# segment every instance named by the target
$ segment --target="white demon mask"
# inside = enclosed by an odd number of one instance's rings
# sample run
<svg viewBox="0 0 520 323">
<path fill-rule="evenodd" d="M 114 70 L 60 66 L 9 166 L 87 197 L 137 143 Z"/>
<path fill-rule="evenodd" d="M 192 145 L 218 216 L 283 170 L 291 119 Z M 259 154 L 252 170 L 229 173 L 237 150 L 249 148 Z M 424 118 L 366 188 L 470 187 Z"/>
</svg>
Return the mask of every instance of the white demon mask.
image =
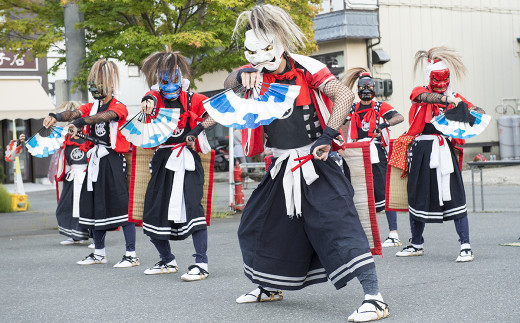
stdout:
<svg viewBox="0 0 520 323">
<path fill-rule="evenodd" d="M 244 43 L 245 49 L 245 58 L 251 63 L 253 67 L 261 71 L 264 67 L 268 71 L 272 72 L 277 70 L 281 63 L 281 59 L 284 52 L 284 49 L 280 41 L 275 37 L 268 37 L 271 39 L 258 38 L 255 34 L 253 30 L 248 30 L 245 35 L 245 39 Z"/>
</svg>

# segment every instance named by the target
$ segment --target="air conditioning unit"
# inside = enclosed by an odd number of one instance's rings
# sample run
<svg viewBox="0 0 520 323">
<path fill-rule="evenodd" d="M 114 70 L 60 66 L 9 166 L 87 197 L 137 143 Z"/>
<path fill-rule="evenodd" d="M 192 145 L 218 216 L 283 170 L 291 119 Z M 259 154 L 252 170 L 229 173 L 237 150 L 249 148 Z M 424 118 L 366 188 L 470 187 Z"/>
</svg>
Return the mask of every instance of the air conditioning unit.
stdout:
<svg viewBox="0 0 520 323">
<path fill-rule="evenodd" d="M 380 64 L 382 65 L 390 61 L 390 57 L 384 50 L 380 49 L 376 49 L 372 50 L 372 63 L 375 64 Z"/>
</svg>

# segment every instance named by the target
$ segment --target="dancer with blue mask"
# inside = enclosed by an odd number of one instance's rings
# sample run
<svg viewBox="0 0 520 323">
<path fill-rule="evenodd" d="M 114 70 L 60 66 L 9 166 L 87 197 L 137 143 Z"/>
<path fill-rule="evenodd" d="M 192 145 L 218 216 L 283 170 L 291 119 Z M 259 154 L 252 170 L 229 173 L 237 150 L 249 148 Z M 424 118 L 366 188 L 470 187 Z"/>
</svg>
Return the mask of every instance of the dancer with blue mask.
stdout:
<svg viewBox="0 0 520 323">
<path fill-rule="evenodd" d="M 177 109 L 180 117 L 177 127 L 169 139 L 157 147 L 150 164 L 151 177 L 146 191 L 143 218 L 143 229 L 159 253 L 160 261 L 143 273 L 149 275 L 176 273 L 178 269 L 177 261 L 171 250 L 169 240 L 184 240 L 192 235 L 195 251 L 195 262 L 181 278 L 185 281 L 203 280 L 209 276 L 207 249 L 207 224 L 201 201 L 203 194 L 204 172 L 200 156 L 197 152 L 208 152 L 210 148 L 204 133 L 194 137 L 194 142 L 185 149 L 183 145 L 191 130 L 197 128 L 205 111 L 201 103 L 207 98 L 203 95 L 187 91 L 190 73 L 186 58 L 177 52 L 166 51 L 154 53 L 144 60 L 142 70 L 151 89 L 142 99 L 141 111 L 150 114 L 157 114 L 160 109 Z"/>
</svg>

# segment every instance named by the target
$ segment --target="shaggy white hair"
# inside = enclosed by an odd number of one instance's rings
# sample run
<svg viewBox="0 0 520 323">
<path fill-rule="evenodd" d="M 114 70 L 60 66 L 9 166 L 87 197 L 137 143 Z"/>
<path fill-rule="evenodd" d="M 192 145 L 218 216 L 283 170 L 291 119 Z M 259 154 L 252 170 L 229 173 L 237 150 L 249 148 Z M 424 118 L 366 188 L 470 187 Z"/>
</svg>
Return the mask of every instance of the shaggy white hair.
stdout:
<svg viewBox="0 0 520 323">
<path fill-rule="evenodd" d="M 306 47 L 305 42 L 307 39 L 301 29 L 295 23 L 287 12 L 281 8 L 273 5 L 265 4 L 267 5 L 257 5 L 250 10 L 242 12 L 237 19 L 233 34 L 233 39 L 246 22 L 249 28 L 251 28 L 256 36 L 267 40 L 273 37 L 278 37 L 286 52 L 295 52 Z"/>
</svg>

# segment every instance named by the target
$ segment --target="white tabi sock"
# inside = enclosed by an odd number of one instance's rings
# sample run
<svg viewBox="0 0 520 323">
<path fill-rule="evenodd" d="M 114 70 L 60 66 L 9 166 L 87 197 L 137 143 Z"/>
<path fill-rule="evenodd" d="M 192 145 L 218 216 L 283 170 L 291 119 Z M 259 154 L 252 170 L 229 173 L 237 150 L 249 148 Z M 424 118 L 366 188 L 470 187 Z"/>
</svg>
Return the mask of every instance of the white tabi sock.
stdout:
<svg viewBox="0 0 520 323">
<path fill-rule="evenodd" d="M 418 249 L 419 249 L 423 248 L 423 244 L 418 245 L 414 244 L 412 244 L 412 246 Z"/>
<path fill-rule="evenodd" d="M 134 258 L 136 258 L 136 251 L 126 251 L 126 255 L 125 253 L 126 256 L 130 256 Z"/>
<path fill-rule="evenodd" d="M 396 232 L 390 232 L 388 236 L 389 238 L 398 239 L 399 239 L 398 237 L 398 233 Z"/>
<path fill-rule="evenodd" d="M 95 249 L 94 251 L 94 255 L 96 256 L 100 256 L 104 257 L 106 256 L 105 249 L 105 248 L 101 249 Z"/>
<path fill-rule="evenodd" d="M 465 244 L 461 244 L 461 250 L 466 249 L 471 249 L 471 247 L 469 243 L 463 243 Z"/>
<path fill-rule="evenodd" d="M 383 299 L 381 293 L 379 293 L 376 295 L 365 294 L 365 300 L 377 300 L 381 302 L 383 302 Z"/>
<path fill-rule="evenodd" d="M 196 265 L 207 271 L 209 271 L 208 268 L 208 264 L 206 263 L 196 263 Z"/>
</svg>

